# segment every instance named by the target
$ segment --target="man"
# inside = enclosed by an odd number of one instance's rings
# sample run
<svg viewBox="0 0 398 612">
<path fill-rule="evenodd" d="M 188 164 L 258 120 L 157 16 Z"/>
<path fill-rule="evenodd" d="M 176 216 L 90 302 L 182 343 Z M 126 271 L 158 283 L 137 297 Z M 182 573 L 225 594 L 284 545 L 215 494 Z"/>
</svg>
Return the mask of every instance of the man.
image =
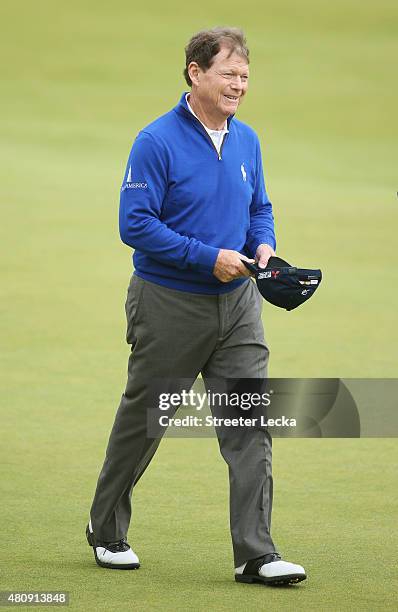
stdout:
<svg viewBox="0 0 398 612">
<path fill-rule="evenodd" d="M 115 420 L 91 510 L 87 536 L 98 564 L 110 569 L 137 569 L 140 561 L 126 541 L 131 515 L 131 492 L 156 451 L 161 436 L 149 437 L 147 429 L 147 414 L 153 403 L 153 381 L 162 379 L 163 391 L 177 392 L 193 383 L 201 372 L 205 380 L 236 378 L 265 378 L 268 358 L 261 320 L 261 298 L 242 260 L 255 261 L 264 268 L 275 247 L 272 207 L 265 190 L 259 141 L 253 130 L 233 117 L 249 86 L 249 54 L 242 31 L 232 28 L 216 28 L 193 35 L 186 48 L 186 66 L 184 74 L 191 91 L 183 94 L 177 106 L 142 130 L 136 138 L 129 158 L 121 191 L 120 212 L 120 232 L 123 242 L 134 248 L 134 274 L 131 280 L 126 303 L 127 339 L 132 348 L 128 369 L 128 381 Z M 291 583 L 306 579 L 302 566 L 282 561 L 269 534 L 272 505 L 271 438 L 263 428 L 249 428 L 233 436 L 219 436 L 220 451 L 229 466 L 231 531 L 235 565 L 235 579 L 242 582 Z"/>
</svg>

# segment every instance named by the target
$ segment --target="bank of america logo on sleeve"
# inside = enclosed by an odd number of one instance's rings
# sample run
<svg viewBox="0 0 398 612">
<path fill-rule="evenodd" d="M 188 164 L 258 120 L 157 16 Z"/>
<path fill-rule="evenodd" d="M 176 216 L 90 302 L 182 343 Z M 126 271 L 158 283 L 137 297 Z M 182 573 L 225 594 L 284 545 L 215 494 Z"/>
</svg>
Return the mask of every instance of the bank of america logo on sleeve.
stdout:
<svg viewBox="0 0 398 612">
<path fill-rule="evenodd" d="M 133 182 L 132 175 L 131 165 L 130 164 L 126 180 L 123 184 L 121 190 L 123 191 L 126 189 L 147 189 L 148 187 L 147 183 L 145 182 Z"/>
<path fill-rule="evenodd" d="M 247 174 L 244 166 L 244 163 L 242 163 L 241 166 L 242 177 L 244 182 L 246 182 L 247 178 Z"/>
</svg>

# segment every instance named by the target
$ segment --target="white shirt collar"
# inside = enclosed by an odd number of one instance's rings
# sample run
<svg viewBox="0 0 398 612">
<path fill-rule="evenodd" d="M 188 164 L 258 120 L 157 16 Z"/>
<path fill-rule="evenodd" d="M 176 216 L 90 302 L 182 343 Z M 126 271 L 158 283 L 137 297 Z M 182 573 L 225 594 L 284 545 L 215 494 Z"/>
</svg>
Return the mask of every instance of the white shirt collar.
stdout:
<svg viewBox="0 0 398 612">
<path fill-rule="evenodd" d="M 227 119 L 225 122 L 224 126 L 225 127 L 220 130 L 216 130 L 208 128 L 197 116 L 194 112 L 188 101 L 189 93 L 187 93 L 185 97 L 188 109 L 200 122 L 203 126 L 209 135 L 215 135 L 220 136 L 220 137 L 229 132 L 229 131 L 227 127 Z"/>
</svg>

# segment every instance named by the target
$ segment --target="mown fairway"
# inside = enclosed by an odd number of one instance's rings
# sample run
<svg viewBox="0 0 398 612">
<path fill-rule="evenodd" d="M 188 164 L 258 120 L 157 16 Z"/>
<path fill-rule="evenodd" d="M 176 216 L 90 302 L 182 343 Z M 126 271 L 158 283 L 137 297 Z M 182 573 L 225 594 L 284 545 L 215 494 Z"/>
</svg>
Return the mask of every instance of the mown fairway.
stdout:
<svg viewBox="0 0 398 612">
<path fill-rule="evenodd" d="M 397 223 L 396 2 L 352 0 L 254 3 L 201 2 L 196 7 L 175 2 L 134 5 L 128 2 L 5 2 L 1 4 L 2 93 L 0 98 L 1 272 L 1 498 L 2 518 L 0 590 L 68 590 L 75 610 L 396 610 L 397 581 L 393 563 L 396 551 L 396 440 L 275 440 L 273 534 L 285 558 L 305 564 L 310 579 L 298 587 L 278 590 L 234 583 L 228 528 L 227 470 L 219 457 L 215 440 L 166 440 L 138 488 L 130 540 L 143 562 L 139 572 L 111 572 L 97 568 L 83 533 L 109 430 L 124 385 L 128 347 L 124 343 L 124 299 L 131 270 L 130 253 L 117 236 L 118 192 L 130 146 L 138 130 L 174 105 L 183 91 L 184 46 L 193 31 L 219 23 L 244 27 L 251 49 L 251 88 L 238 116 L 256 129 L 262 141 L 266 184 L 275 208 L 279 254 L 296 265 L 323 268 L 324 282 L 318 293 L 307 305 L 290 314 L 264 305 L 264 323 L 272 354 L 272 377 L 395 377 L 397 373 Z"/>
</svg>

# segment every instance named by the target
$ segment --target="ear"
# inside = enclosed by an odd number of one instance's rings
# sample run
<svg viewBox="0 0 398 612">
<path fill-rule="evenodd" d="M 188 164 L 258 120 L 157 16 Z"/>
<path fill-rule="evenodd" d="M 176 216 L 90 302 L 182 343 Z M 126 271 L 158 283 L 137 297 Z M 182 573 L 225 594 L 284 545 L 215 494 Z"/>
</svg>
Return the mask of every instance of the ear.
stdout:
<svg viewBox="0 0 398 612">
<path fill-rule="evenodd" d="M 193 84 L 197 86 L 199 83 L 199 77 L 201 70 L 199 66 L 196 62 L 191 62 L 188 66 L 188 73 L 191 80 Z"/>
</svg>

